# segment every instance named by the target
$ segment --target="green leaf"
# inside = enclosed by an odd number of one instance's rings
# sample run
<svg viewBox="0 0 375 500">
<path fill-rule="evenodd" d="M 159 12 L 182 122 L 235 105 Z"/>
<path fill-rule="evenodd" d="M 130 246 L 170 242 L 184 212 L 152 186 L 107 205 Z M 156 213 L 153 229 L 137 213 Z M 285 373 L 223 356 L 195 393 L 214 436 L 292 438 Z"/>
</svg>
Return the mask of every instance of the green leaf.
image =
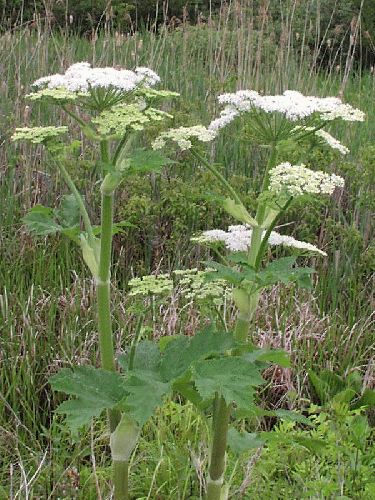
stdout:
<svg viewBox="0 0 375 500">
<path fill-rule="evenodd" d="M 313 425 L 311 421 L 303 415 L 299 413 L 283 409 L 275 410 L 266 410 L 263 408 L 256 406 L 254 406 L 249 409 L 238 411 L 238 418 L 247 417 L 261 417 L 266 416 L 273 417 L 277 417 L 283 420 L 299 423 L 312 427 Z"/>
<path fill-rule="evenodd" d="M 361 397 L 352 404 L 352 409 L 357 409 L 363 406 L 365 406 L 369 408 L 374 408 L 375 406 L 375 391 L 369 388 L 366 388 L 363 393 Z"/>
<path fill-rule="evenodd" d="M 154 372 L 148 371 L 145 372 L 137 371 L 136 374 L 129 372 L 129 376 L 126 382 L 125 387 L 129 394 L 125 401 L 125 408 L 136 421 L 141 425 L 142 425 L 153 415 L 155 410 L 158 406 L 162 405 L 164 397 L 171 392 L 171 387 L 169 383 L 165 383 L 160 380 Z"/>
<path fill-rule="evenodd" d="M 133 361 L 133 370 L 136 371 L 138 370 L 143 371 L 156 371 L 158 370 L 161 358 L 161 354 L 157 345 L 153 342 L 149 340 L 143 340 L 138 343 L 135 349 L 135 353 Z M 121 355 L 118 360 L 120 365 L 124 370 L 128 370 L 129 354 L 125 355 Z"/>
<path fill-rule="evenodd" d="M 206 261 L 205 264 L 210 268 L 215 269 L 215 272 L 206 272 L 205 280 L 210 281 L 214 281 L 220 279 L 226 280 L 226 281 L 235 285 L 239 285 L 245 278 L 245 274 L 234 269 L 228 266 L 226 266 L 214 261 Z"/>
<path fill-rule="evenodd" d="M 228 432 L 228 444 L 232 451 L 238 455 L 248 451 L 248 450 L 258 448 L 264 445 L 264 441 L 260 439 L 256 433 L 240 432 L 231 426 Z"/>
<path fill-rule="evenodd" d="M 362 449 L 365 447 L 368 436 L 369 438 L 370 428 L 366 417 L 362 415 L 355 415 L 351 421 L 349 427 L 352 438 L 355 445 L 358 449 Z"/>
<path fill-rule="evenodd" d="M 254 392 L 252 388 L 260 385 L 265 382 L 255 365 L 247 362 L 241 357 L 234 357 L 233 356 L 201 361 L 194 364 L 192 376 L 198 391 L 203 399 L 209 399 L 214 397 L 216 393 L 222 396 L 228 404 L 235 402 L 239 408 L 247 408 L 253 404 L 253 396 Z"/>
<path fill-rule="evenodd" d="M 227 260 L 236 264 L 240 264 L 245 266 L 249 266 L 248 261 L 248 254 L 245 252 L 235 252 L 237 253 L 233 253 L 227 256 Z"/>
<path fill-rule="evenodd" d="M 161 365 L 161 373 L 163 380 L 169 381 L 178 377 L 184 373 L 194 362 L 212 355 L 222 353 L 234 347 L 235 342 L 231 334 L 224 332 L 217 332 L 212 329 L 207 329 L 196 333 L 193 337 L 180 336 L 173 340 L 166 346 L 164 356 Z"/>
<path fill-rule="evenodd" d="M 269 286 L 281 282 L 285 284 L 292 282 L 297 282 L 300 286 L 309 288 L 311 285 L 310 275 L 314 272 L 314 269 L 308 267 L 304 268 L 298 268 L 300 267 L 292 268 L 296 260 L 296 257 L 283 257 L 270 263 L 261 271 L 257 273 L 257 282 L 262 286 Z"/>
<path fill-rule="evenodd" d="M 340 403 L 349 404 L 356 394 L 354 390 L 350 388 L 348 388 L 341 391 L 339 392 L 332 397 L 332 402 L 336 403 Z"/>
<path fill-rule="evenodd" d="M 333 372 L 329 370 L 323 370 L 318 376 L 312 369 L 308 373 L 309 379 L 321 403 L 324 404 L 328 403 L 334 396 L 340 392 L 345 390 L 346 386 L 344 380 L 339 376 Z"/>
<path fill-rule="evenodd" d="M 61 225 L 65 228 L 70 228 L 74 226 L 78 226 L 80 222 L 80 208 L 73 194 L 63 196 L 59 208 L 54 210 L 54 213 L 58 220 Z"/>
<path fill-rule="evenodd" d="M 99 417 L 104 409 L 102 406 L 98 406 L 96 402 L 82 398 L 72 399 L 65 401 L 59 405 L 55 411 L 60 414 L 64 414 L 67 425 L 73 434 L 76 434 L 80 428 L 88 426 L 93 418 Z"/>
<path fill-rule="evenodd" d="M 250 362 L 260 361 L 273 363 L 286 368 L 291 366 L 289 357 L 286 351 L 282 350 L 255 349 L 254 351 L 244 354 L 243 358 Z"/>
<path fill-rule="evenodd" d="M 223 202 L 223 206 L 224 210 L 231 215 L 237 220 L 244 223 L 248 224 L 254 227 L 259 226 L 255 219 L 251 216 L 242 203 L 236 203 L 233 199 L 227 198 Z"/>
<path fill-rule="evenodd" d="M 299 445 L 304 447 L 306 448 L 311 452 L 318 455 L 322 453 L 325 449 L 327 445 L 325 441 L 318 439 L 302 436 L 293 436 L 292 441 Z"/>
<path fill-rule="evenodd" d="M 185 398 L 193 403 L 197 408 L 202 408 L 203 401 L 201 397 L 196 389 L 192 380 L 191 379 L 191 374 L 188 372 L 186 372 L 185 376 L 181 377 L 173 383 L 173 390 L 181 395 Z"/>
<path fill-rule="evenodd" d="M 69 426 L 74 430 L 83 425 L 89 424 L 92 417 L 97 416 L 105 409 L 111 409 L 115 407 L 125 395 L 124 382 L 121 376 L 117 373 L 95 368 L 90 366 L 79 366 L 72 369 L 65 368 L 59 371 L 57 374 L 50 377 L 49 382 L 54 390 L 63 392 L 66 394 L 76 396 L 77 400 L 67 401 L 59 406 L 57 412 L 66 414 Z"/>
<path fill-rule="evenodd" d="M 124 173 L 129 174 L 141 173 L 142 174 L 152 172 L 160 172 L 163 166 L 174 162 L 170 159 L 164 156 L 161 152 L 152 150 L 147 150 L 143 148 L 138 148 L 128 159 L 127 157 L 128 167 L 124 171 Z"/>
<path fill-rule="evenodd" d="M 288 410 L 283 409 L 279 409 L 277 410 L 271 411 L 270 415 L 273 415 L 285 420 L 293 422 L 299 423 L 310 426 L 311 428 L 312 424 L 311 421 L 306 417 L 303 415 L 299 413 Z"/>
<path fill-rule="evenodd" d="M 36 205 L 21 219 L 26 226 L 29 232 L 37 236 L 44 236 L 57 233 L 62 230 L 62 226 L 53 220 L 53 209 L 40 205 Z"/>
</svg>

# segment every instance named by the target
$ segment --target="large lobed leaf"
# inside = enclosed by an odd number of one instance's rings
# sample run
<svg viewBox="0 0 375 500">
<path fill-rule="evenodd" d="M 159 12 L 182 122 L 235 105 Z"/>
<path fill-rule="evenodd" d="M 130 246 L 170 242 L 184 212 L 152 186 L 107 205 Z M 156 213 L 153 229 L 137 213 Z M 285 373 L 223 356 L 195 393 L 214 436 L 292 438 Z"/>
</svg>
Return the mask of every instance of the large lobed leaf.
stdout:
<svg viewBox="0 0 375 500">
<path fill-rule="evenodd" d="M 216 359 L 200 361 L 194 364 L 193 371 L 193 378 L 198 391 L 203 399 L 211 399 L 217 394 L 225 399 L 227 404 L 235 402 L 237 407 L 246 409 L 253 405 L 254 388 L 265 382 L 259 372 L 259 368 L 254 364 L 247 362 L 244 358 L 231 356 Z"/>
<path fill-rule="evenodd" d="M 81 426 L 89 424 L 92 417 L 99 416 L 104 409 L 111 409 L 117 406 L 126 394 L 123 379 L 120 374 L 88 366 L 79 366 L 72 369 L 65 368 L 61 370 L 56 374 L 50 377 L 49 381 L 53 389 L 75 397 L 76 395 L 76 399 L 63 402 L 56 410 L 60 413 L 66 414 L 68 424 L 72 430 L 76 430 Z"/>
<path fill-rule="evenodd" d="M 192 366 L 193 363 L 200 360 L 216 354 L 221 354 L 233 348 L 236 344 L 232 336 L 226 332 L 218 332 L 212 329 L 208 329 L 197 333 L 192 337 L 181 336 L 177 337 L 167 345 L 163 359 L 161 363 L 160 370 L 163 380 L 169 380 L 176 379 Z"/>
</svg>

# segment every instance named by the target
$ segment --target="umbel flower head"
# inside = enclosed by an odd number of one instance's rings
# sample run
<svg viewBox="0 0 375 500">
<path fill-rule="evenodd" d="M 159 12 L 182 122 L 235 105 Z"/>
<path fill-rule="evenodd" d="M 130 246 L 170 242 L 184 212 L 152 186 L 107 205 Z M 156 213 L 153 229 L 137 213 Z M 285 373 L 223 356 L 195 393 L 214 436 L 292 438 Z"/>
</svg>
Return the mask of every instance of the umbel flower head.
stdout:
<svg viewBox="0 0 375 500">
<path fill-rule="evenodd" d="M 192 241 L 199 243 L 208 243 L 219 242 L 223 243 L 228 250 L 236 252 L 243 251 L 247 251 L 251 244 L 252 230 L 249 226 L 243 225 L 233 225 L 228 227 L 228 231 L 220 230 L 209 230 L 205 231 L 199 236 L 192 238 Z M 326 253 L 310 243 L 297 240 L 291 236 L 283 235 L 275 231 L 271 231 L 268 241 L 269 246 L 283 246 L 291 248 L 295 248 L 304 252 L 313 253 L 317 253 L 326 257 Z M 262 237 L 263 239 L 267 231 L 264 231 Z"/>
<path fill-rule="evenodd" d="M 135 278 L 131 279 L 128 283 L 130 290 L 129 295 L 131 296 L 142 295 L 140 296 L 155 295 L 159 295 L 168 294 L 172 292 L 173 286 L 173 282 L 168 274 L 161 274 L 157 275 L 148 275 L 141 278 Z"/>
<path fill-rule="evenodd" d="M 288 162 L 284 162 L 270 170 L 270 175 L 269 190 L 275 193 L 284 193 L 292 197 L 308 194 L 326 194 L 331 195 L 337 187 L 341 188 L 344 187 L 344 179 L 338 175 L 325 173 L 321 171 L 314 171 L 302 165 L 292 165 Z"/>
<path fill-rule="evenodd" d="M 32 127 L 16 128 L 14 133 L 11 137 L 12 141 L 24 140 L 29 141 L 34 144 L 44 144 L 50 141 L 54 140 L 61 135 L 67 133 L 69 127 L 63 126 L 56 127 L 54 126 L 48 126 L 44 127 Z"/>
<path fill-rule="evenodd" d="M 87 93 L 91 89 L 102 88 L 107 89 L 111 88 L 116 90 L 128 92 L 133 90 L 140 86 L 150 87 L 160 82 L 159 76 L 150 69 L 143 67 L 138 67 L 134 71 L 122 69 L 116 69 L 112 67 L 96 68 L 92 68 L 88 62 L 80 62 L 72 65 L 62 74 L 54 74 L 40 78 L 33 83 L 35 88 L 64 89 L 70 92 L 76 92 Z"/>
<path fill-rule="evenodd" d="M 201 125 L 197 125 L 190 127 L 180 127 L 175 129 L 171 129 L 167 131 L 160 134 L 153 143 L 152 146 L 155 150 L 161 149 L 165 146 L 168 141 L 175 142 L 181 150 L 186 150 L 190 149 L 193 145 L 192 140 L 197 140 L 203 142 L 209 142 L 213 140 L 216 136 L 215 132 L 209 130 L 205 127 Z"/>
<path fill-rule="evenodd" d="M 246 113 L 257 111 L 261 111 L 268 114 L 273 113 L 277 113 L 282 115 L 287 119 L 294 122 L 300 120 L 304 120 L 316 114 L 320 119 L 328 121 L 339 118 L 345 121 L 364 121 L 365 116 L 363 112 L 347 104 L 342 103 L 341 99 L 334 97 L 327 97 L 323 98 L 312 96 L 305 96 L 297 91 L 286 90 L 282 95 L 268 95 L 262 96 L 258 92 L 251 90 L 241 90 L 234 93 L 228 93 L 218 96 L 219 103 L 225 105 L 218 118 L 212 121 L 208 128 L 213 131 L 217 131 L 229 124 L 236 118 Z"/>
<path fill-rule="evenodd" d="M 117 105 L 108 110 L 105 110 L 92 120 L 101 134 L 109 136 L 122 136 L 126 130 L 143 130 L 147 124 L 161 121 L 167 118 L 172 118 L 172 115 L 160 110 L 151 107 L 145 109 L 138 103 L 132 104 L 123 104 Z"/>
</svg>

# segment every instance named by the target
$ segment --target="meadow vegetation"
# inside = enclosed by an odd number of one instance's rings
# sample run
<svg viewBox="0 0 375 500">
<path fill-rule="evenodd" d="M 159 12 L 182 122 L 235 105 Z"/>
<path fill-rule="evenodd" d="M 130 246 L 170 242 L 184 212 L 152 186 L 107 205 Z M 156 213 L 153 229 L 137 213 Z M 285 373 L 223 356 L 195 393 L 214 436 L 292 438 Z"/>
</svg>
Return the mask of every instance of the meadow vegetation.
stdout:
<svg viewBox="0 0 375 500">
<path fill-rule="evenodd" d="M 371 46 L 367 46 L 366 64 L 362 64 L 360 38 L 354 38 L 354 47 L 328 43 L 316 17 L 314 26 L 294 21 L 292 3 L 275 25 L 260 6 L 250 12 L 239 2 L 230 2 L 215 15 L 193 25 L 183 22 L 176 28 L 161 24 L 157 30 L 141 30 L 126 34 L 107 28 L 83 36 L 54 29 L 47 22 L 5 31 L 0 37 L 1 69 L 0 96 L 0 326 L 1 330 L 0 425 L 0 498 L 109 498 L 111 493 L 111 467 L 105 418 L 95 419 L 90 429 L 72 435 L 54 409 L 66 398 L 52 390 L 47 380 L 61 368 L 89 364 L 98 366 L 95 284 L 74 243 L 58 234 L 40 239 L 28 234 L 22 219 L 34 204 L 57 207 L 67 192 L 58 172 L 41 146 L 10 142 L 15 127 L 39 125 L 65 125 L 68 119 L 60 109 L 25 101 L 32 82 L 42 76 L 59 72 L 78 61 L 89 61 L 94 66 L 151 67 L 162 79 L 162 86 L 181 95 L 164 109 L 173 114 L 170 127 L 208 124 L 218 113 L 217 94 L 250 88 L 263 93 L 278 94 L 289 88 L 307 95 L 338 96 L 367 114 L 364 123 L 336 123 L 331 132 L 351 149 L 345 157 L 332 150 L 310 150 L 307 143 L 298 148 L 287 142 L 280 151 L 281 160 L 296 164 L 307 151 L 312 165 L 345 178 L 345 189 L 329 197 L 295 202 L 279 224 L 285 233 L 318 246 L 327 253 L 327 258 L 307 257 L 301 260 L 316 269 L 312 289 L 300 289 L 291 284 L 275 284 L 261 296 L 252 337 L 258 346 L 283 349 L 290 354 L 291 368 L 272 366 L 264 374 L 267 384 L 260 389 L 257 402 L 267 411 L 292 410 L 301 415 L 302 423 L 268 416 L 248 416 L 237 422 L 237 431 L 262 432 L 267 436 L 266 444 L 255 437 L 247 445 L 233 432 L 227 459 L 227 476 L 232 498 L 266 499 L 312 498 L 375 499 L 374 406 L 374 284 L 375 252 L 374 239 L 375 115 L 373 101 L 375 78 L 371 65 Z M 222 207 L 222 190 L 211 173 L 181 152 L 175 152 L 161 173 L 129 177 L 120 189 L 116 201 L 115 222 L 121 221 L 113 240 L 112 305 L 116 353 L 121 355 L 134 339 L 157 340 L 178 334 L 193 336 L 199 326 L 212 321 L 211 310 L 204 301 L 190 301 L 177 286 L 172 295 L 129 295 L 129 281 L 135 277 L 197 267 L 216 255 L 190 241 L 191 237 L 209 228 L 227 228 L 234 220 Z M 210 431 L 209 421 L 190 403 L 175 395 L 146 423 L 130 461 L 130 497 L 136 499 L 199 499 L 204 495 Z M 247 208 L 254 213 L 268 151 L 251 141 L 251 130 L 241 130 L 234 125 L 220 136 L 209 153 L 221 172 L 241 196 Z M 69 129 L 80 139 L 71 150 L 70 173 L 86 200 L 93 223 L 99 223 L 98 150 L 72 121 Z M 225 313 L 229 325 L 234 319 L 234 309 L 229 306 Z M 343 29 L 355 35 L 356 25 L 350 23 Z M 272 255 L 280 258 L 286 253 L 279 247 Z"/>
</svg>

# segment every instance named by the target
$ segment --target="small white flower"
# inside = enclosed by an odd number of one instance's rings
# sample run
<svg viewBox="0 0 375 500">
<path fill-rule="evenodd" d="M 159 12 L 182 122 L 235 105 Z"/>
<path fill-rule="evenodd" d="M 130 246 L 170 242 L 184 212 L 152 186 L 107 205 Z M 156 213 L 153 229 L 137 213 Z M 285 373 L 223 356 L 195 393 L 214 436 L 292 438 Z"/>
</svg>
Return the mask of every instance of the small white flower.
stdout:
<svg viewBox="0 0 375 500">
<path fill-rule="evenodd" d="M 215 138 L 216 134 L 212 131 L 201 125 L 189 127 L 180 127 L 175 129 L 171 129 L 167 131 L 160 134 L 155 140 L 152 144 L 153 149 L 156 150 L 161 149 L 165 146 L 167 141 L 171 141 L 177 143 L 178 147 L 182 150 L 186 150 L 192 148 L 192 143 L 191 139 L 196 139 L 203 142 L 210 142 Z"/>
<path fill-rule="evenodd" d="M 336 187 L 344 187 L 344 182 L 343 178 L 334 174 L 328 174 L 321 171 L 314 171 L 302 165 L 292 165 L 288 162 L 277 165 L 270 172 L 270 177 L 269 190 L 278 193 L 285 192 L 290 196 L 296 196 L 306 194 L 332 194 Z"/>
</svg>

